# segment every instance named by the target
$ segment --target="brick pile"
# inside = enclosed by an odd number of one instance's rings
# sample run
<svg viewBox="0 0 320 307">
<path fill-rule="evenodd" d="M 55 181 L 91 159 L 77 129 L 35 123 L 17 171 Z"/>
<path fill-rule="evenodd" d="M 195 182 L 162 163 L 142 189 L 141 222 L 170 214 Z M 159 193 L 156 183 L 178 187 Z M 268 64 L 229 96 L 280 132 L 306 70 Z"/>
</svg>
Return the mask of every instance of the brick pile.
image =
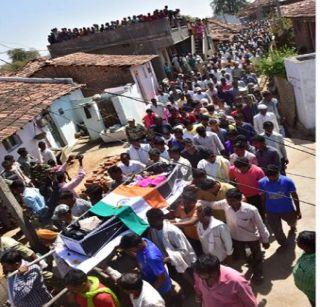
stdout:
<svg viewBox="0 0 320 307">
<path fill-rule="evenodd" d="M 93 184 L 98 184 L 100 185 L 104 188 L 109 188 L 112 181 L 107 172 L 108 168 L 119 163 L 120 159 L 119 155 L 115 156 L 111 156 L 107 157 L 99 164 L 98 168 L 92 171 L 88 176 L 84 184 L 85 188 L 89 188 L 88 187 Z"/>
</svg>

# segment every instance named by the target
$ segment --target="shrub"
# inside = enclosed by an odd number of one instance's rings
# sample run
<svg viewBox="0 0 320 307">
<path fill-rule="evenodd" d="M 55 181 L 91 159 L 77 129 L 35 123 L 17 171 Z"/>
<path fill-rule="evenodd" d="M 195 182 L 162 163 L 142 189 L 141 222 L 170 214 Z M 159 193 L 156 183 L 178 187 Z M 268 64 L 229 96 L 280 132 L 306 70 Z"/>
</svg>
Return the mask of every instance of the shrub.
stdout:
<svg viewBox="0 0 320 307">
<path fill-rule="evenodd" d="M 256 69 L 258 73 L 263 74 L 269 77 L 270 78 L 277 76 L 281 77 L 286 78 L 286 73 L 284 61 L 285 58 L 290 57 L 297 55 L 295 49 L 291 48 L 285 48 L 283 49 L 270 51 L 265 57 L 263 57 L 255 62 Z"/>
</svg>

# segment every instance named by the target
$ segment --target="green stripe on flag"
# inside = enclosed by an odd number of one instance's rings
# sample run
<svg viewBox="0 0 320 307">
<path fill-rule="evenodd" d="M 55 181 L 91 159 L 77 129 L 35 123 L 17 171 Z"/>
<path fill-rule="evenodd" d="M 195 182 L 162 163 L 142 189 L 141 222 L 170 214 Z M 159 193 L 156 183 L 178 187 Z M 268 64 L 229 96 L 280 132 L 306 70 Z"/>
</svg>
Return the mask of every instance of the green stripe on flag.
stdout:
<svg viewBox="0 0 320 307">
<path fill-rule="evenodd" d="M 135 213 L 130 206 L 122 206 L 116 207 L 112 206 L 100 201 L 90 209 L 90 212 L 101 217 L 105 217 L 116 216 L 132 231 L 139 235 L 141 235 L 149 226 L 147 222 L 146 222 L 138 216 Z"/>
</svg>

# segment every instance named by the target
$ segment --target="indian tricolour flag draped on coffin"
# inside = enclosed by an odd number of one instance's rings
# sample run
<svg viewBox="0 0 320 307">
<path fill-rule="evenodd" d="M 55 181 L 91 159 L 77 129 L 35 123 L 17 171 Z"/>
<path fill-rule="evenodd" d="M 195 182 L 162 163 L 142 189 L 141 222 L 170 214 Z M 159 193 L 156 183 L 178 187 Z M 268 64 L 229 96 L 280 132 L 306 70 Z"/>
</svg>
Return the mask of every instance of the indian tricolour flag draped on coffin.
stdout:
<svg viewBox="0 0 320 307">
<path fill-rule="evenodd" d="M 183 189 L 188 183 L 180 171 L 180 165 L 173 166 L 173 168 L 167 174 L 165 180 L 158 184 L 155 183 L 156 187 L 143 186 L 137 185 L 128 185 L 122 184 L 106 196 L 89 210 L 94 214 L 101 217 L 117 216 L 130 230 L 140 235 L 148 228 L 146 213 L 150 208 L 159 208 L 163 210 L 175 202 L 182 193 Z M 160 177 L 152 176 L 155 181 Z"/>
<path fill-rule="evenodd" d="M 159 192 L 157 188 L 151 187 L 130 186 L 126 185 L 121 185 L 105 197 L 102 200 L 92 207 L 90 211 L 94 214 L 101 217 L 107 217 L 115 215 L 131 230 L 140 235 L 148 228 L 148 224 L 146 221 L 146 212 L 152 208 L 165 208 L 169 205 L 167 201 Z"/>
</svg>

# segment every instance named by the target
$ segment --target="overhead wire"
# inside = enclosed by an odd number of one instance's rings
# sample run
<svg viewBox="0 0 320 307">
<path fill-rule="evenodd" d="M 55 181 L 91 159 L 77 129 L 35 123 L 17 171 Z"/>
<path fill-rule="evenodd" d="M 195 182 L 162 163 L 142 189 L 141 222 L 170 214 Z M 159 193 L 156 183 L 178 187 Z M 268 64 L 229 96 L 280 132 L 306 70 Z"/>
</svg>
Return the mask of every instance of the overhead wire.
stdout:
<svg viewBox="0 0 320 307">
<path fill-rule="evenodd" d="M 285 142 L 278 141 L 268 137 L 269 136 L 264 136 L 264 138 L 271 141 L 292 149 L 308 154 L 315 157 L 317 155 L 314 153 L 312 153 L 296 147 L 297 146 L 292 146 L 285 143 L 288 140 L 286 139 L 285 138 Z M 136 97 L 133 97 L 122 94 L 110 92 L 108 91 L 104 91 L 105 94 L 114 95 L 112 96 L 122 97 L 133 100 L 139 102 L 143 103 L 146 105 L 150 104 L 150 101 Z M 65 111 L 69 111 L 69 110 L 81 108 L 81 106 L 76 106 L 78 107 L 74 107 L 66 109 Z M 90 87 L 86 87 L 86 89 L 92 89 L 92 90 L 94 89 Z M 235 127 L 238 129 L 245 129 L 241 127 Z M 309 148 L 307 149 L 311 150 L 313 149 Z M 296 145 L 299 146 L 301 145 Z"/>
<path fill-rule="evenodd" d="M 275 140 L 271 139 L 273 141 L 280 144 L 288 147 L 302 152 L 310 155 L 315 156 L 315 154 L 308 152 L 292 146 L 275 141 Z M 105 91 L 106 94 L 110 94 L 115 96 L 119 96 L 127 98 L 132 99 L 132 97 L 120 94 L 113 93 L 111 92 Z M 306 178 L 310 179 L 314 179 L 316 178 L 305 176 L 306 175 L 295 174 L 293 173 L 290 175 L 294 176 Z M 136 98 L 138 99 L 133 99 L 136 101 L 144 103 L 144 104 L 149 103 L 149 101 L 140 99 Z M 71 108 L 70 108 L 63 111 L 67 111 L 77 109 L 81 109 L 82 107 L 83 106 L 79 106 Z M 16 90 L 20 91 L 21 89 L 18 88 L 11 91 L 16 91 Z M 23 94 L 28 94 L 27 91 Z M 29 95 L 29 99 L 32 100 L 32 99 Z M 267 139 L 269 138 L 265 136 L 266 140 Z M 162 136 L 161 134 L 158 135 Z M 289 172 L 288 174 L 290 174 Z"/>
<path fill-rule="evenodd" d="M 195 170 L 196 168 L 191 167 L 182 163 L 164 158 L 166 160 L 171 163 L 178 165 L 181 165 L 182 167 L 186 167 L 192 170 Z M 47 257 L 52 254 L 55 250 L 50 250 L 50 251 L 30 264 L 29 265 L 36 263 Z M 237 185 L 237 182 L 234 182 L 229 180 L 225 180 L 225 178 L 220 178 L 218 177 L 206 176 L 215 180 L 221 180 L 222 182 L 226 182 L 226 181 L 234 185 L 234 184 Z M 294 199 L 283 194 L 274 192 L 270 193 L 276 195 L 293 200 Z M 248 185 L 240 184 L 241 186 L 245 186 L 250 188 L 255 189 L 261 192 L 265 192 L 265 191 L 255 187 Z M 313 206 L 315 206 L 315 204 L 299 199 L 298 200 L 299 202 L 305 204 Z M 55 112 L 51 111 L 48 112 L 57 115 L 63 117 L 68 120 L 71 121 L 71 119 L 65 116 Z M 112 140 L 112 138 L 116 141 L 117 141 L 124 144 L 127 143 L 122 140 L 110 136 Z M 85 212 L 79 217 L 76 219 L 78 220 L 82 217 L 86 215 L 90 210 L 90 209 Z M 18 269 L 9 275 L 13 276 L 18 273 Z M 88 129 L 92 130 L 97 133 L 101 133 L 100 132 L 94 129 L 87 127 Z M 66 227 L 69 227 L 77 221 L 73 221 Z M 80 123 L 74 123 L 80 127 L 84 126 Z M 144 151 L 148 152 L 147 150 Z"/>
<path fill-rule="evenodd" d="M 150 101 L 143 99 L 141 99 L 137 97 L 133 97 L 117 93 L 110 92 L 108 91 L 104 91 L 105 94 L 109 94 L 115 96 L 122 97 L 133 100 L 135 101 L 144 103 L 146 105 L 150 104 Z M 285 143 L 275 140 L 264 135 L 265 139 L 270 140 L 281 145 L 283 145 L 289 148 L 291 148 L 298 151 L 306 153 L 313 156 L 316 156 L 316 154 L 300 149 L 294 146 L 289 145 Z M 241 127 L 236 127 L 242 129 L 244 129 Z M 90 87 L 87 89 L 91 89 Z M 299 144 L 298 146 L 300 146 Z"/>
<path fill-rule="evenodd" d="M 197 168 L 190 167 L 182 163 L 176 162 L 171 161 L 171 160 L 163 158 L 166 160 L 171 163 L 174 163 L 179 164 L 182 166 L 190 168 L 191 170 L 195 170 Z M 227 180 L 224 178 L 215 177 L 211 177 L 211 178 L 220 180 L 226 182 L 226 181 L 230 183 L 235 184 L 235 182 L 228 180 Z M 109 136 L 109 137 L 115 141 L 119 142 L 123 144 L 126 144 L 126 142 L 120 139 Z M 68 120 L 71 121 L 71 119 L 65 116 L 55 112 L 51 111 L 48 112 L 57 115 L 63 117 Z M 261 192 L 265 192 L 265 191 L 255 187 L 248 185 L 242 185 L 241 183 L 241 186 L 246 186 L 257 190 Z M 292 199 L 292 198 L 280 193 L 277 193 L 273 192 L 270 194 L 273 194 L 281 196 L 287 198 Z M 316 205 L 312 203 L 306 201 L 300 200 L 301 203 L 303 203 L 314 206 Z M 98 131 L 90 127 L 87 127 L 87 129 L 91 130 L 97 133 L 101 133 L 101 131 Z M 84 125 L 80 123 L 74 123 L 80 127 L 81 127 Z M 148 153 L 148 152 L 149 151 L 142 148 L 140 149 L 142 150 Z"/>
<path fill-rule="evenodd" d="M 106 95 L 107 94 L 118 96 L 121 96 L 130 99 L 147 104 L 150 102 L 143 99 L 136 98 L 129 96 L 128 96 L 121 94 L 109 92 L 105 91 Z M 293 149 L 306 153 L 310 155 L 315 156 L 315 154 L 308 152 L 302 150 L 298 148 L 282 143 L 284 142 L 277 142 L 279 143 L 282 145 L 286 146 Z M 292 174 L 292 175 L 297 176 L 299 176 L 312 179 L 314 178 L 310 177 L 309 177 L 296 174 Z M 1 44 L 8 48 L 10 48 L 10 47 L 5 45 L 2 43 L 0 43 Z M 68 110 L 75 109 L 76 109 L 76 107 L 72 108 L 71 108 Z M 272 139 L 272 141 L 276 142 L 278 141 Z M 311 149 L 309 148 L 308 148 L 309 150 Z M 9 62 L 8 64 L 10 64 Z M 60 113 L 59 115 L 61 115 Z"/>
<path fill-rule="evenodd" d="M 146 100 L 125 95 L 122 94 L 109 92 L 105 91 L 105 93 L 116 96 L 120 96 L 126 98 L 147 104 L 151 103 L 150 102 Z M 316 156 L 316 154 L 305 151 L 294 146 L 290 146 L 290 145 L 284 143 L 284 145 L 285 146 L 289 148 L 291 148 L 298 151 L 307 153 L 313 156 Z M 303 147 L 309 150 L 315 151 L 315 149 L 310 148 L 306 146 L 300 145 L 297 146 Z M 275 140 L 274 139 L 270 139 L 272 141 L 276 143 L 278 143 L 282 145 L 283 143 Z M 13 63 L 10 63 L 0 58 L 0 60 L 7 64 L 11 65 Z M 267 136 L 263 136 L 267 139 L 269 139 Z M 287 142 L 292 143 L 294 143 L 287 140 L 286 140 Z M 91 88 L 87 87 L 85 88 L 89 89 Z M 242 127 L 238 127 L 236 128 L 240 128 Z M 191 74 L 190 77 L 192 77 Z"/>
<path fill-rule="evenodd" d="M 58 116 L 62 116 L 70 121 L 72 120 L 68 118 L 63 115 L 59 114 L 60 113 L 53 112 L 49 110 L 49 113 L 52 113 Z M 299 202 L 313 206 L 315 206 L 315 204 L 301 200 L 300 198 L 299 201 Z M 292 199 L 292 198 L 282 194 L 278 193 L 274 193 L 272 194 L 276 194 L 280 196 Z M 264 191 L 254 187 L 247 185 L 243 185 L 241 186 L 246 186 L 260 191 L 264 192 Z M 308 178 L 315 179 L 315 178 L 304 176 L 296 174 L 291 174 L 294 176 L 298 176 Z M 174 162 L 173 163 L 178 164 L 182 165 L 181 166 L 190 168 L 190 167 L 182 163 Z M 86 127 L 87 129 L 92 130 L 97 133 L 99 133 L 102 131 L 96 131 L 96 130 L 89 127 Z M 217 179 L 225 181 L 225 179 L 223 178 L 214 178 L 211 176 L 207 176 L 216 180 Z M 126 143 L 122 140 L 116 139 L 112 137 L 110 138 L 112 138 L 116 141 L 123 143 Z M 81 127 L 83 127 L 83 124 L 75 123 L 77 125 Z M 146 103 L 146 101 L 143 101 L 135 99 L 134 100 Z M 229 180 L 230 183 L 235 184 L 237 183 L 230 181 Z M 303 151 L 304 152 L 312 155 L 311 153 Z M 193 170 L 196 168 L 191 167 L 191 170 Z M 133 99 L 133 97 L 125 97 L 128 98 Z M 294 147 L 291 147 L 291 148 L 300 150 Z M 168 161 L 172 163 L 170 160 L 166 159 Z M 108 93 L 111 94 L 115 94 L 113 93 Z M 30 95 L 29 98 L 31 99 Z M 87 213 L 86 211 L 85 215 Z"/>
</svg>

